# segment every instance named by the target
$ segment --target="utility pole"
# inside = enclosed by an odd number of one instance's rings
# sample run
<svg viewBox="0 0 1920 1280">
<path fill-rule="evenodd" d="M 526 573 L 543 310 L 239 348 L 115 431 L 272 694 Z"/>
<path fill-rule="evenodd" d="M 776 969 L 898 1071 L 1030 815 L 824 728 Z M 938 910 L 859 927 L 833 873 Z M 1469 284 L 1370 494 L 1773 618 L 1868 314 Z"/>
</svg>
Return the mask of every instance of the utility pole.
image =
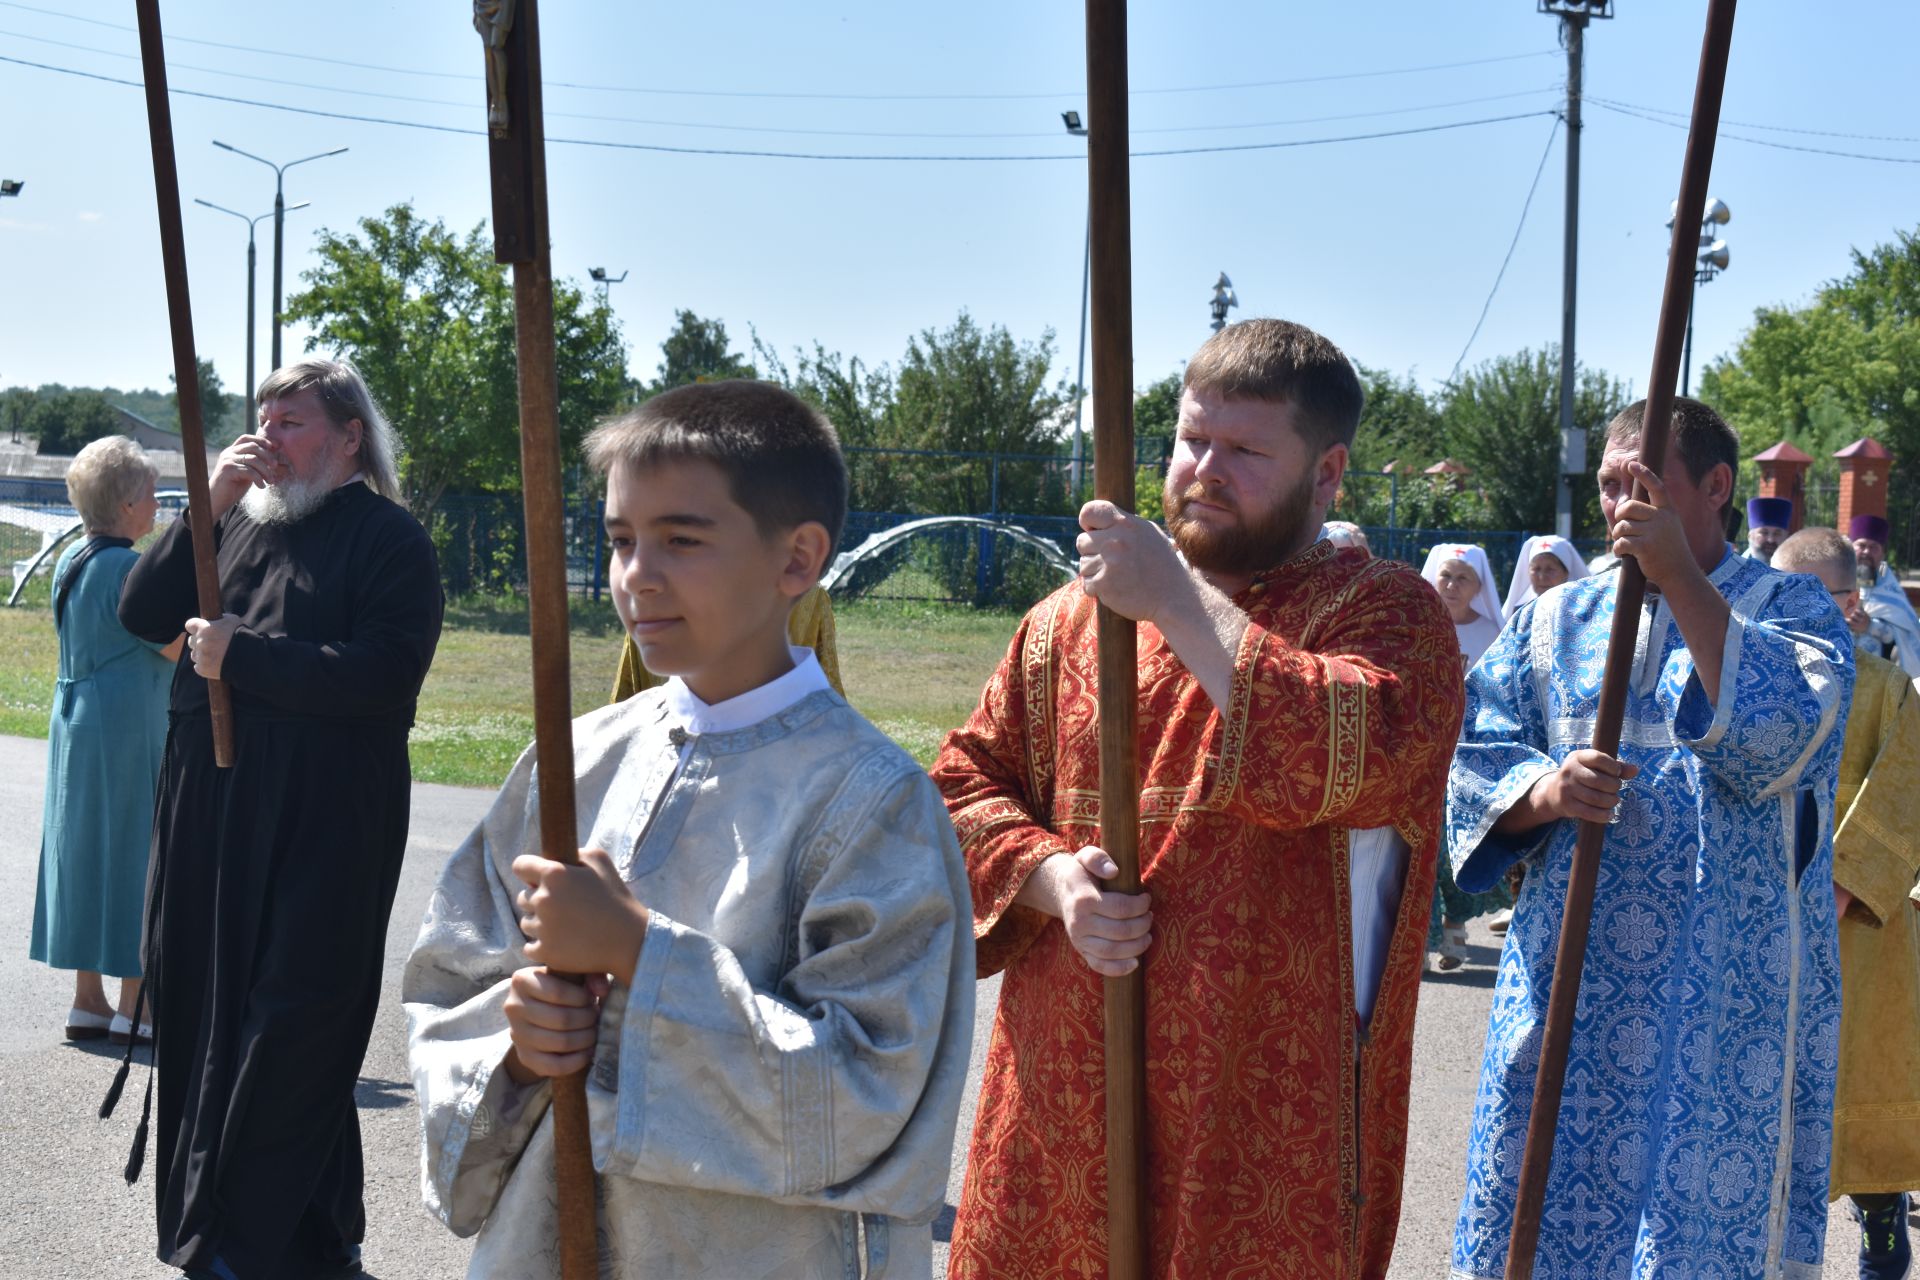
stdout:
<svg viewBox="0 0 1920 1280">
<path fill-rule="evenodd" d="M 1573 537 L 1571 476 L 1585 472 L 1586 458 L 1585 430 L 1575 425 L 1577 255 L 1583 49 L 1584 31 L 1589 19 L 1613 17 L 1612 0 L 1537 0 L 1537 11 L 1555 15 L 1561 20 L 1562 40 L 1568 54 L 1567 99 L 1564 117 L 1567 128 L 1567 148 L 1563 251 L 1563 296 L 1560 350 L 1560 417 L 1561 461 L 1556 489 L 1556 533 L 1565 538 Z"/>
</svg>

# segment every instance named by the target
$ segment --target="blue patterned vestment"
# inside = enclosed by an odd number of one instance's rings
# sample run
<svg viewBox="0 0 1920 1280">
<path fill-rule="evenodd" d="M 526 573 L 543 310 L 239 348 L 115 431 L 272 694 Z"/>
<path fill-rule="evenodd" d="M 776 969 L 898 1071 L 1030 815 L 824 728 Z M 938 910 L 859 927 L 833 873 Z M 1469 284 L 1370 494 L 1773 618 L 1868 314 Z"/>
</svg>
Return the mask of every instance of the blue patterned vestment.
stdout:
<svg viewBox="0 0 1920 1280">
<path fill-rule="evenodd" d="M 1538 1280 L 1735 1280 L 1818 1277 L 1822 1257 L 1840 1011 L 1831 863 L 1832 805 L 1853 674 L 1851 634 L 1817 578 L 1779 573 L 1728 550 L 1710 579 L 1732 606 L 1718 695 L 1710 704 L 1669 608 L 1652 595 L 1642 612 L 1620 757 L 1638 766 L 1604 846 L 1537 1254 Z M 1608 572 L 1558 588 L 1522 608 L 1469 676 L 1467 716 L 1450 778 L 1447 847 L 1461 888 L 1486 889 L 1520 858 L 1529 868 L 1502 957 L 1472 1120 L 1466 1186 L 1451 1256 L 1454 1280 L 1502 1276 L 1578 823 L 1560 819 L 1516 838 L 1493 833 L 1494 822 L 1542 776 L 1591 741 L 1619 575 Z"/>
</svg>

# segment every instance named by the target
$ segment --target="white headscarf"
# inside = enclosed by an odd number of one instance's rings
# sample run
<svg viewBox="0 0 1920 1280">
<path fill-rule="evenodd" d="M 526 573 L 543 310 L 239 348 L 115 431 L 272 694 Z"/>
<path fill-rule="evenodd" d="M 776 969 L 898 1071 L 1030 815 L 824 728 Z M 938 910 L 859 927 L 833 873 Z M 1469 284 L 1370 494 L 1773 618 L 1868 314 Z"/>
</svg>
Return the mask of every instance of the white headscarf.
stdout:
<svg viewBox="0 0 1920 1280">
<path fill-rule="evenodd" d="M 1540 554 L 1553 554 L 1567 568 L 1570 582 L 1589 576 L 1590 569 L 1586 562 L 1568 540 L 1554 535 L 1540 535 L 1526 540 L 1516 565 L 1505 606 L 1505 616 L 1509 617 L 1524 604 L 1535 597 L 1529 575 L 1530 562 Z"/>
<path fill-rule="evenodd" d="M 1448 560 L 1463 561 L 1479 578 L 1479 588 L 1472 604 L 1476 617 L 1468 622 L 1455 624 L 1462 651 L 1470 665 L 1478 659 L 1498 636 L 1503 620 L 1499 598 L 1493 584 L 1490 564 L 1483 548 L 1473 544 L 1444 543 L 1431 548 L 1421 575 L 1436 587 L 1441 566 Z"/>
</svg>

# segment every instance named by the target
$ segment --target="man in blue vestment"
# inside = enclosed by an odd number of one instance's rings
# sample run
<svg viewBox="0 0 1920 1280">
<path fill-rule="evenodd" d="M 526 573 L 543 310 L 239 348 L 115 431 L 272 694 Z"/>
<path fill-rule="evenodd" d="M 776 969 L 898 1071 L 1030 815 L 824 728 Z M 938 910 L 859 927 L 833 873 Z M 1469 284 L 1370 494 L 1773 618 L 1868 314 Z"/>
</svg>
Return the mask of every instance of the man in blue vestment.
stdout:
<svg viewBox="0 0 1920 1280">
<path fill-rule="evenodd" d="M 1818 1277 L 1822 1258 L 1840 1008 L 1830 852 L 1836 772 L 1853 678 L 1853 645 L 1844 619 L 1816 578 L 1776 573 L 1728 546 L 1726 517 L 1738 456 L 1737 437 L 1709 407 L 1678 398 L 1662 480 L 1637 463 L 1644 401 L 1611 422 L 1598 480 L 1614 553 L 1637 558 L 1648 580 L 1617 761 L 1590 748 L 1619 577 L 1607 572 L 1570 584 L 1522 607 L 1469 677 L 1467 717 L 1449 783 L 1448 852 L 1463 890 L 1490 888 L 1518 860 L 1528 868 L 1502 958 L 1472 1122 L 1466 1185 L 1451 1258 L 1455 1280 L 1503 1275 L 1571 860 L 1581 819 L 1608 822 L 1534 1274 L 1541 1279 Z M 1630 497 L 1637 479 L 1650 500 Z"/>
</svg>

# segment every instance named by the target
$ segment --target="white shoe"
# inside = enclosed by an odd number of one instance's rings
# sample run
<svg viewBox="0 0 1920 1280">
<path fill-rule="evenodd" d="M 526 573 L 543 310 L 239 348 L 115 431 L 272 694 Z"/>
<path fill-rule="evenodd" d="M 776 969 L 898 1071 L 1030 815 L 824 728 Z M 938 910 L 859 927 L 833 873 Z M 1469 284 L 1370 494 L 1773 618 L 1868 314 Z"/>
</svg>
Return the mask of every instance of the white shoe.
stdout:
<svg viewBox="0 0 1920 1280">
<path fill-rule="evenodd" d="M 136 1037 L 131 1019 L 124 1015 L 117 1013 L 112 1016 L 107 1038 L 114 1044 L 125 1045 L 131 1042 L 146 1045 L 152 1044 L 152 1027 L 150 1023 L 141 1023 Z"/>
<path fill-rule="evenodd" d="M 1509 930 L 1514 914 L 1512 908 L 1504 908 L 1490 917 L 1488 926 L 1489 931 L 1497 935 L 1505 935 Z"/>
<path fill-rule="evenodd" d="M 97 1039 L 107 1035 L 112 1020 L 109 1016 L 90 1012 L 76 1007 L 70 1009 L 65 1029 L 65 1038 L 76 1041 Z"/>
</svg>

